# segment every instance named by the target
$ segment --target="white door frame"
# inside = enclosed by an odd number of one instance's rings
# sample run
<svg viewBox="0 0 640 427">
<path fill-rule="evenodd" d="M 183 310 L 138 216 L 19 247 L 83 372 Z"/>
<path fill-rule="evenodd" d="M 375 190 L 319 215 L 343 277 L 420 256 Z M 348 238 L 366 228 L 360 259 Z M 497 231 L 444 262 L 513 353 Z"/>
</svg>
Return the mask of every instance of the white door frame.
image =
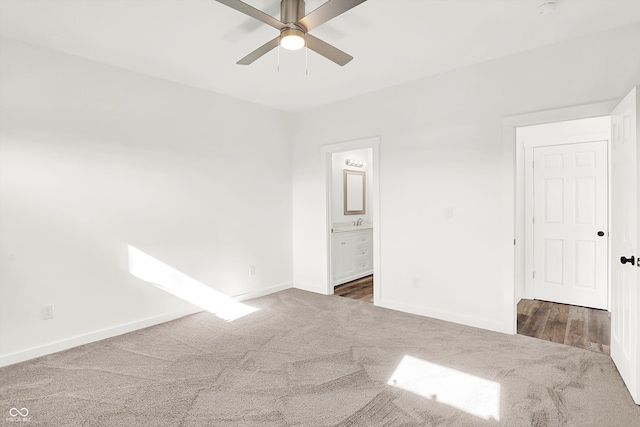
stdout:
<svg viewBox="0 0 640 427">
<path fill-rule="evenodd" d="M 371 202 L 369 206 L 373 218 L 373 266 L 375 282 L 374 287 L 374 305 L 378 305 L 382 294 L 381 268 L 380 263 L 381 253 L 380 236 L 381 232 L 380 219 L 380 137 L 376 136 L 355 140 L 330 144 L 321 146 L 322 181 L 323 189 L 322 193 L 325 197 L 324 201 L 325 227 L 327 263 L 327 283 L 326 294 L 331 296 L 334 292 L 332 266 L 331 242 L 332 216 L 332 153 L 362 149 L 372 149 L 372 163 L 373 182 L 371 190 Z"/>
<path fill-rule="evenodd" d="M 534 295 L 533 278 L 533 226 L 531 218 L 533 217 L 533 168 L 529 167 L 533 159 L 533 148 L 591 142 L 606 141 L 607 145 L 607 152 L 610 153 L 610 115 L 597 117 L 558 122 L 531 127 L 518 127 L 516 130 L 517 144 L 523 152 L 524 158 L 524 164 L 528 166 L 523 169 L 524 207 L 524 222 L 525 232 L 523 241 L 524 251 L 524 281 L 523 298 L 533 299 Z M 607 307 L 610 311 L 610 256 L 608 247 L 607 256 Z M 608 214 L 607 229 L 610 229 L 610 204 L 607 200 L 607 210 Z M 610 182 L 610 155 L 607 161 L 607 177 Z M 548 137 L 549 133 L 555 134 L 552 138 Z"/>
<path fill-rule="evenodd" d="M 509 293 L 513 300 L 511 306 L 511 334 L 517 334 L 517 311 L 516 306 L 520 299 L 524 297 L 525 281 L 525 225 L 526 221 L 524 209 L 525 205 L 524 170 L 525 165 L 524 154 L 524 147 L 518 146 L 516 138 L 516 128 L 526 126 L 610 115 L 620 100 L 612 100 L 603 102 L 552 110 L 505 117 L 502 119 L 503 151 L 505 166 L 505 178 L 514 184 L 512 188 L 505 181 L 505 200 L 504 207 L 509 213 L 507 218 L 514 218 L 512 233 L 513 245 L 506 243 L 510 248 L 505 256 L 511 260 L 512 269 L 505 267 L 505 274 L 510 275 L 513 293 Z"/>
</svg>

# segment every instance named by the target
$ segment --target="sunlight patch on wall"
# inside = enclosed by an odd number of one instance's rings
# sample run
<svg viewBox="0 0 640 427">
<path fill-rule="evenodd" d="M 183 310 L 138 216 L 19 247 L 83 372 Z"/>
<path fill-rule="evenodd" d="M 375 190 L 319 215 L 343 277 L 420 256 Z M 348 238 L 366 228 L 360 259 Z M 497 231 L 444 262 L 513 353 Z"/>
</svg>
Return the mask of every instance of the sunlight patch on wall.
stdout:
<svg viewBox="0 0 640 427">
<path fill-rule="evenodd" d="M 136 248 L 128 245 L 129 271 L 132 275 L 155 285 L 161 289 L 179 298 L 210 312 L 225 321 L 232 321 L 252 313 L 260 309 L 239 302 L 232 298 L 207 286 L 163 262 Z"/>
<path fill-rule="evenodd" d="M 500 409 L 501 387 L 499 383 L 491 381 L 407 355 L 406 354 L 388 381 L 387 384 L 418 395 L 425 398 L 450 406 L 486 420 L 500 420 Z"/>
</svg>

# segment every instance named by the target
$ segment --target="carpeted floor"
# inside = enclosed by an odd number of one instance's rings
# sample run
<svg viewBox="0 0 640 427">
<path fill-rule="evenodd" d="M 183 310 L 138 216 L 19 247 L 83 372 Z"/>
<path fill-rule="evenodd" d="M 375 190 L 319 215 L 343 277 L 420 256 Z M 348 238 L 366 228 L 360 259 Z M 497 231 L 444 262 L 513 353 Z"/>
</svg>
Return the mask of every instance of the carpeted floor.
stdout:
<svg viewBox="0 0 640 427">
<path fill-rule="evenodd" d="M 416 425 L 431 426 L 639 426 L 640 408 L 634 404 L 609 356 L 523 336 L 509 336 L 379 308 L 367 303 L 334 296 L 323 296 L 298 290 L 289 290 L 244 302 L 261 310 L 227 323 L 208 313 L 195 314 L 178 320 L 0 369 L 0 421 L 8 425 L 20 425 L 9 416 L 10 408 L 28 408 L 29 425 L 67 426 L 408 426 Z"/>
</svg>

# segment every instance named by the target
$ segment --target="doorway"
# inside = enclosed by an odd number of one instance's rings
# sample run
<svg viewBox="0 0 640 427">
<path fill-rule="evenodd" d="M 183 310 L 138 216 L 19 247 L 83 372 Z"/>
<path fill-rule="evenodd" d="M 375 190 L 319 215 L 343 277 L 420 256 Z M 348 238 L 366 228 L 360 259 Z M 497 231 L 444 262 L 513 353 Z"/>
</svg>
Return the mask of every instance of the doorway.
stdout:
<svg viewBox="0 0 640 427">
<path fill-rule="evenodd" d="M 372 148 L 364 148 L 331 153 L 332 166 L 331 181 L 331 259 L 332 273 L 331 278 L 335 294 L 354 297 L 369 297 L 373 303 L 373 221 L 371 193 L 373 175 L 372 166 Z M 366 277 L 371 277 L 371 280 L 361 280 Z"/>
<path fill-rule="evenodd" d="M 518 299 L 535 299 L 600 309 L 609 309 L 609 267 L 608 244 L 609 234 L 608 159 L 610 132 L 610 116 L 558 122 L 516 128 L 516 138 L 524 166 L 520 172 L 523 191 L 524 233 L 522 237 L 524 282 Z"/>
<path fill-rule="evenodd" d="M 523 237 L 525 282 L 517 302 L 517 333 L 608 354 L 610 342 L 609 289 L 609 191 L 610 116 L 592 118 L 557 122 L 516 128 L 516 139 L 524 160 L 520 178 L 524 188 L 524 216 L 525 232 Z"/>
<path fill-rule="evenodd" d="M 372 293 L 372 302 L 376 305 L 381 293 L 380 268 L 379 177 L 378 173 L 379 145 L 379 137 L 365 139 L 323 146 L 324 177 L 327 206 L 326 224 L 327 248 L 327 295 L 344 293 L 336 289 L 341 286 L 343 291 L 350 292 L 344 287 L 348 284 L 355 295 L 368 292 L 356 288 L 369 286 Z"/>
</svg>

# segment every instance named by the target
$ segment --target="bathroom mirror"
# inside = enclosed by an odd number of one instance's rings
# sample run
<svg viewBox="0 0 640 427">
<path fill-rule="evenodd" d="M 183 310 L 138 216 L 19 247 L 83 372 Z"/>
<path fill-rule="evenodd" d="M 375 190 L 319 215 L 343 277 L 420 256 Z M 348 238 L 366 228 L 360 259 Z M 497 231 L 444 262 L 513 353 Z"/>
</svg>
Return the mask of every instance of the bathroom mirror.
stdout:
<svg viewBox="0 0 640 427">
<path fill-rule="evenodd" d="M 365 214 L 365 189 L 365 171 L 345 170 L 344 171 L 344 215 L 360 215 Z"/>
</svg>

